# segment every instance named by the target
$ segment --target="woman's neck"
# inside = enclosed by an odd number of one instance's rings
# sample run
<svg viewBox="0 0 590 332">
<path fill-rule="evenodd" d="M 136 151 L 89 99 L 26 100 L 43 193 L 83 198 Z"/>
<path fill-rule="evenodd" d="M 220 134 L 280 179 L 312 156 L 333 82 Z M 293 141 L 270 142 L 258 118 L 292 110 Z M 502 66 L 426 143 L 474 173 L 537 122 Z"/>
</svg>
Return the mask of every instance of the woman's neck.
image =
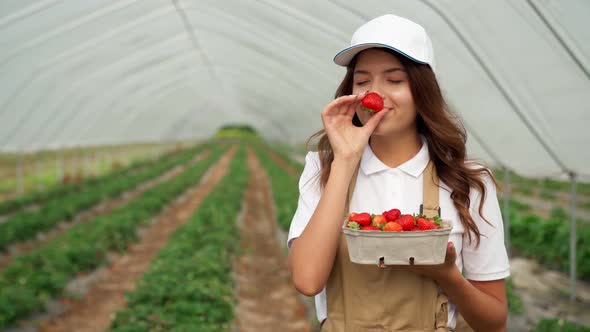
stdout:
<svg viewBox="0 0 590 332">
<path fill-rule="evenodd" d="M 373 152 L 383 163 L 392 168 L 397 167 L 414 157 L 420 150 L 422 146 L 422 141 L 420 135 L 416 132 L 410 135 L 388 136 L 372 136 L 369 143 Z"/>
</svg>

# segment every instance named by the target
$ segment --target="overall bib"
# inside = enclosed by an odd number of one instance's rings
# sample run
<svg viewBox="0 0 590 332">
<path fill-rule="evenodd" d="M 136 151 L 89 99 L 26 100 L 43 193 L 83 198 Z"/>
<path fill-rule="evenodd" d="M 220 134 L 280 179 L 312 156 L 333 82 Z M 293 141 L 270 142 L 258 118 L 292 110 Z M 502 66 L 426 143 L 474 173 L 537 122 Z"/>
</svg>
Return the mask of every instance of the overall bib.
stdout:
<svg viewBox="0 0 590 332">
<path fill-rule="evenodd" d="M 340 232 L 339 245 L 332 270 L 326 285 L 327 305 L 327 319 L 322 322 L 321 332 L 346 332 L 397 331 L 418 332 L 433 331 L 437 332 L 450 331 L 447 327 L 448 312 L 446 295 L 438 292 L 437 284 L 431 279 L 401 269 L 355 264 L 350 261 L 347 246 L 346 237 Z M 422 213 L 428 217 L 439 216 L 438 176 L 433 165 L 430 161 L 424 173 Z M 348 196 L 345 209 L 345 216 L 349 216 L 349 206 L 359 170 L 358 165 L 348 189 Z"/>
</svg>

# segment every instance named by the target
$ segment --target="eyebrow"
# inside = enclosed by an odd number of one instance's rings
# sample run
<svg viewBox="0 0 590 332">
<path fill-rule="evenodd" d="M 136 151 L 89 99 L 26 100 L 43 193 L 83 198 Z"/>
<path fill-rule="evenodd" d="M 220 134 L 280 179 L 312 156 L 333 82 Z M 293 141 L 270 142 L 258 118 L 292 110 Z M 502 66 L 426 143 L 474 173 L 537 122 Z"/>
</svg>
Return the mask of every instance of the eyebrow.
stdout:
<svg viewBox="0 0 590 332">
<path fill-rule="evenodd" d="M 397 67 L 393 67 L 395 68 L 390 68 L 383 71 L 383 73 L 390 73 L 398 71 L 406 72 L 405 71 L 403 68 Z M 369 72 L 365 70 L 356 70 L 355 69 L 354 74 L 369 74 Z"/>
</svg>

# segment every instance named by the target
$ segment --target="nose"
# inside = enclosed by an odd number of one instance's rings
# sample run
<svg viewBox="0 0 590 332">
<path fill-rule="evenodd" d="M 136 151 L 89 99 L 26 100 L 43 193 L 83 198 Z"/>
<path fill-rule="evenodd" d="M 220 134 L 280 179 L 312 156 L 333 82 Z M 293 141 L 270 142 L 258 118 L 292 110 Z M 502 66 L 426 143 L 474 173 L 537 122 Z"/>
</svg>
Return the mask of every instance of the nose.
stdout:
<svg viewBox="0 0 590 332">
<path fill-rule="evenodd" d="M 369 90 L 378 93 L 385 101 L 385 95 L 383 90 L 383 85 L 379 80 L 375 80 L 371 85 Z"/>
</svg>

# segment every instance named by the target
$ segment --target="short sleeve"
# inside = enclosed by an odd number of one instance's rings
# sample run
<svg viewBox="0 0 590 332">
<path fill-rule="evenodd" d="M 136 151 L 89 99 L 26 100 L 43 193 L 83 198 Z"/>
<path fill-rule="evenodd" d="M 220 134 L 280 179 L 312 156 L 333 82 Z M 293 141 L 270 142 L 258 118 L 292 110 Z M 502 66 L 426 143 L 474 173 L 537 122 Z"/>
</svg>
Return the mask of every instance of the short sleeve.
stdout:
<svg viewBox="0 0 590 332">
<path fill-rule="evenodd" d="M 462 253 L 464 271 L 463 272 L 464 276 L 468 279 L 476 281 L 483 281 L 503 279 L 510 275 L 509 261 L 504 241 L 504 233 L 502 216 L 497 197 L 497 191 L 494 183 L 490 176 L 486 174 L 483 178 L 486 190 L 486 194 L 483 203 L 482 212 L 481 216 L 479 212 L 479 207 L 482 197 L 481 191 L 472 189 L 470 196 L 471 201 L 470 212 L 481 234 L 480 243 L 478 248 L 476 238 L 470 243 L 468 239 L 468 235 L 464 234 Z M 489 224 L 484 220 L 483 215 Z"/>
<path fill-rule="evenodd" d="M 304 230 L 312 216 L 319 202 L 321 196 L 320 185 L 320 179 L 319 174 L 321 170 L 319 156 L 318 152 L 308 152 L 305 158 L 305 164 L 299 182 L 299 196 L 297 209 L 293 217 L 290 227 L 288 237 L 288 247 L 290 248 L 292 240 L 300 236 Z"/>
</svg>

